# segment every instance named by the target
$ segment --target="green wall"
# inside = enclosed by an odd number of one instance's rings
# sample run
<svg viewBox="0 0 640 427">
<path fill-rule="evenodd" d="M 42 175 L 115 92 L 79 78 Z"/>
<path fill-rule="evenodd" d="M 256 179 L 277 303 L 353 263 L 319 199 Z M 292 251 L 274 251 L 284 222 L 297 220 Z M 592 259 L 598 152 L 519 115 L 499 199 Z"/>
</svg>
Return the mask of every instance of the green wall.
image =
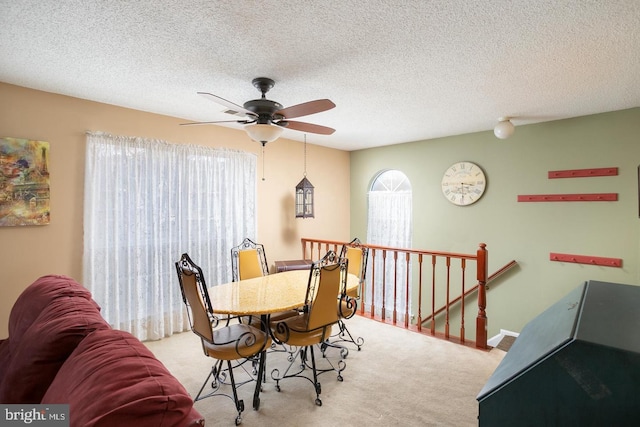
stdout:
<svg viewBox="0 0 640 427">
<path fill-rule="evenodd" d="M 640 285 L 638 264 L 640 239 L 638 168 L 640 164 L 640 107 L 627 110 L 529 125 L 516 126 L 516 133 L 508 140 L 498 139 L 489 131 L 351 152 L 351 234 L 365 239 L 367 223 L 367 192 L 376 174 L 389 169 L 398 169 L 407 175 L 413 187 L 413 248 L 475 254 L 479 242 L 487 243 L 490 274 L 512 260 L 517 260 L 518 266 L 496 281 L 488 292 L 489 338 L 503 329 L 518 331 L 530 320 L 584 281 L 597 280 Z M 440 188 L 441 175 L 451 164 L 463 160 L 475 162 L 484 169 L 487 179 L 487 189 L 481 200 L 467 207 L 454 206 L 445 199 Z M 618 193 L 618 202 L 573 202 L 517 203 L 517 194 Z M 624 261 L 622 268 L 617 268 L 548 261 L 550 252 L 620 258 Z M 618 167 L 618 176 L 562 179 L 547 179 L 548 170 Z"/>
</svg>

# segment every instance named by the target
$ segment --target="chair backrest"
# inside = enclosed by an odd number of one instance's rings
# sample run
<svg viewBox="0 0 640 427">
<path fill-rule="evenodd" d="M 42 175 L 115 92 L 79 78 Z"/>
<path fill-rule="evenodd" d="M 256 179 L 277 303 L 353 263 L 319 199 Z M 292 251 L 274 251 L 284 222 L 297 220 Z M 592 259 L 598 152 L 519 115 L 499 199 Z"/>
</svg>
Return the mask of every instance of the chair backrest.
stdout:
<svg viewBox="0 0 640 427">
<path fill-rule="evenodd" d="M 307 329 L 310 330 L 337 323 L 339 319 L 336 309 L 336 300 L 342 291 L 346 286 L 347 271 L 349 261 L 345 258 L 336 259 L 334 251 L 330 251 L 320 260 L 313 263 L 310 273 L 305 306 L 308 311 L 308 318 Z"/>
<path fill-rule="evenodd" d="M 183 299 L 188 309 L 190 325 L 193 332 L 208 342 L 213 342 L 212 320 L 213 314 L 213 310 L 204 277 L 201 268 L 194 263 L 186 253 L 181 256 L 179 261 L 175 263 L 180 287 Z"/>
<path fill-rule="evenodd" d="M 232 275 L 232 281 L 237 281 L 267 275 L 269 274 L 265 250 L 263 245 L 256 243 L 246 237 L 241 244 L 231 249 Z"/>
<path fill-rule="evenodd" d="M 358 298 L 360 294 L 360 289 L 364 284 L 366 276 L 368 257 L 368 248 L 362 245 L 360 240 L 358 238 L 354 238 L 351 242 L 343 246 L 340 253 L 340 258 L 346 258 L 349 260 L 348 269 L 348 273 L 356 275 L 359 280 L 359 285 L 357 290 L 352 292 L 352 296 Z"/>
<path fill-rule="evenodd" d="M 360 283 L 364 282 L 366 276 L 366 272 L 368 259 L 368 247 L 363 246 L 359 238 L 354 238 L 351 242 L 342 246 L 340 254 L 340 258 L 347 258 L 349 261 L 349 269 L 348 273 L 356 275 L 359 279 Z"/>
</svg>

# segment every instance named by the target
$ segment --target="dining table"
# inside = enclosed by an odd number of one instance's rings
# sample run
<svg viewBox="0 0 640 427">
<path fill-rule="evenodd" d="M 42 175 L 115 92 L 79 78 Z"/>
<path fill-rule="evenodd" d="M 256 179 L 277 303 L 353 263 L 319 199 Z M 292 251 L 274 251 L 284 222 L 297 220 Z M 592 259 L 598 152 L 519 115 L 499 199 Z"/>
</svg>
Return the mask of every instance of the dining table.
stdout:
<svg viewBox="0 0 640 427">
<path fill-rule="evenodd" d="M 269 328 L 269 318 L 270 314 L 297 308 L 304 306 L 306 297 L 310 274 L 310 270 L 294 270 L 216 285 L 209 287 L 208 292 L 215 313 L 239 316 L 253 315 L 262 317 L 264 328 Z M 253 401 L 253 408 L 258 411 L 260 403 L 259 397 L 264 373 L 267 349 L 264 349 L 260 356 Z M 360 285 L 357 275 L 347 274 L 347 292 L 355 290 Z"/>
</svg>

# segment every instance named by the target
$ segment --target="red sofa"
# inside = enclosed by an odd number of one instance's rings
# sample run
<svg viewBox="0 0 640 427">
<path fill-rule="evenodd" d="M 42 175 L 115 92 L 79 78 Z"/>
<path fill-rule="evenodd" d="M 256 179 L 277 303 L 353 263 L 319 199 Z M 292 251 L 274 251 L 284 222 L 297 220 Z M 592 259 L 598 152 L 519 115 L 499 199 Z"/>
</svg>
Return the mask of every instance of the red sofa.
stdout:
<svg viewBox="0 0 640 427">
<path fill-rule="evenodd" d="M 50 275 L 39 278 L 21 294 L 12 308 L 9 319 L 9 338 L 0 341 L 0 404 L 69 404 L 70 426 L 75 427 L 135 425 L 137 427 L 204 426 L 204 420 L 194 407 L 192 399 L 185 389 L 138 339 L 126 332 L 112 329 L 101 316 L 99 307 L 93 300 L 89 291 L 70 277 Z"/>
</svg>

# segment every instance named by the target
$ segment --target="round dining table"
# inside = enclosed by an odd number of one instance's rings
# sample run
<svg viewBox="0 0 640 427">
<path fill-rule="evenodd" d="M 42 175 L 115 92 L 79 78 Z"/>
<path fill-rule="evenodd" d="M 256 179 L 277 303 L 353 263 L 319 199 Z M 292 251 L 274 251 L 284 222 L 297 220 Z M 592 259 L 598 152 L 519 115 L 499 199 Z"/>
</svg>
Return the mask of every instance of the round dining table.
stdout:
<svg viewBox="0 0 640 427">
<path fill-rule="evenodd" d="M 305 302 L 310 270 L 294 270 L 213 286 L 208 289 L 213 308 L 216 313 L 235 315 L 266 315 L 303 306 Z M 357 276 L 348 273 L 347 282 L 347 292 L 352 291 L 358 287 L 359 283 Z"/>
</svg>

